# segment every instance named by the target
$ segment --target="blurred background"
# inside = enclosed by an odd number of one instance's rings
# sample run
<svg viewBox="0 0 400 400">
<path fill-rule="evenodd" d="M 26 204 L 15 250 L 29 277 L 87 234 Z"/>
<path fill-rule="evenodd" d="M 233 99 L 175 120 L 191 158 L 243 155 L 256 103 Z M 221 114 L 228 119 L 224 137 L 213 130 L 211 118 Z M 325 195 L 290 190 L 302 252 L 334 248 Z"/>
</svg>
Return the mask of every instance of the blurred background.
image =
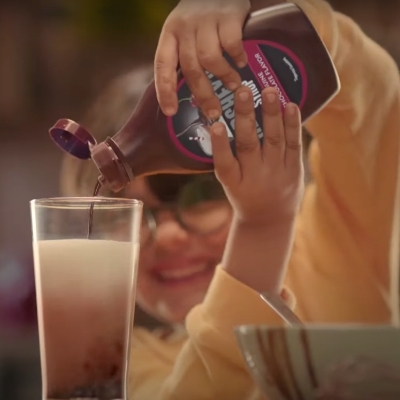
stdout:
<svg viewBox="0 0 400 400">
<path fill-rule="evenodd" d="M 178 1 L 172 0 L 0 0 L 0 238 L 0 400 L 40 400 L 41 388 L 32 259 L 29 202 L 32 198 L 58 196 L 58 182 L 61 154 L 48 139 L 47 129 L 59 118 L 65 117 L 79 120 L 89 104 L 110 79 L 144 63 L 152 61 L 162 23 Z M 384 47 L 400 62 L 400 2 L 371 0 L 331 0 L 334 7 L 354 18 L 369 35 Z M 259 6 L 263 0 L 256 0 Z"/>
</svg>

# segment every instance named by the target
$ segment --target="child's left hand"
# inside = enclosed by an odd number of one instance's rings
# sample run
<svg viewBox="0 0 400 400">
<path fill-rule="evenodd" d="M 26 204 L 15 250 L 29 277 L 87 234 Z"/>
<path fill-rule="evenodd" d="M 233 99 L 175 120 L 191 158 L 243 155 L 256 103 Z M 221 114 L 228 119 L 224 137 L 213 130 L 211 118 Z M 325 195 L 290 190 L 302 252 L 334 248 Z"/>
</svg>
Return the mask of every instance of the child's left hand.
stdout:
<svg viewBox="0 0 400 400">
<path fill-rule="evenodd" d="M 176 7 L 169 15 L 164 24 L 160 37 L 155 57 L 155 86 L 160 107 L 164 114 L 170 116 L 175 114 L 178 108 L 177 87 L 177 74 L 175 69 L 179 66 L 200 108 L 209 119 L 216 120 L 221 114 L 221 106 L 210 82 L 205 73 L 205 69 L 220 79 L 229 90 L 233 91 L 241 85 L 241 78 L 239 74 L 228 62 L 223 56 L 223 50 L 230 56 L 237 67 L 242 68 L 247 64 L 247 57 L 242 40 L 243 25 L 251 9 L 251 2 L 247 0 L 180 0 Z M 263 7 L 269 7 L 286 2 L 286 0 L 263 0 Z"/>
<path fill-rule="evenodd" d="M 205 69 L 221 79 L 224 84 L 232 91 L 241 85 L 241 77 L 229 64 L 222 54 L 224 49 L 241 68 L 247 64 L 247 58 L 242 41 L 242 27 L 250 8 L 250 0 L 181 0 L 165 21 L 160 37 L 155 57 L 155 82 L 158 100 L 162 111 L 167 115 L 174 115 L 178 109 L 176 69 L 179 65 L 186 80 L 200 107 L 209 119 L 216 119 L 222 114 L 219 100 L 214 93 L 212 86 L 204 71 Z"/>
<path fill-rule="evenodd" d="M 268 225 L 293 220 L 299 206 L 303 191 L 303 170 L 301 144 L 301 124 L 299 108 L 294 104 L 287 104 L 282 118 L 281 107 L 277 92 L 274 88 L 267 88 L 262 92 L 263 124 L 264 140 L 262 146 L 257 136 L 252 91 L 246 87 L 240 87 L 235 94 L 235 106 L 236 158 L 232 153 L 225 127 L 221 122 L 215 123 L 211 128 L 211 135 L 215 169 L 217 177 L 222 185 L 233 208 L 236 219 L 248 225 Z"/>
</svg>

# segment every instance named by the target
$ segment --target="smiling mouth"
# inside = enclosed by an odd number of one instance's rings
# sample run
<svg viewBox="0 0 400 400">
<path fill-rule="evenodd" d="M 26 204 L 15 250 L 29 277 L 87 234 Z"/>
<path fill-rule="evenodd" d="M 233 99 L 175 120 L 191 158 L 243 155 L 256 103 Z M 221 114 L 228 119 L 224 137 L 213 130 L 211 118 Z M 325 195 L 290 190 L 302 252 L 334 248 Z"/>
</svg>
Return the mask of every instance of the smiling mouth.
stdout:
<svg viewBox="0 0 400 400">
<path fill-rule="evenodd" d="M 189 267 L 183 268 L 175 268 L 167 269 L 163 270 L 153 271 L 153 275 L 159 282 L 164 283 L 178 283 L 187 282 L 194 279 L 205 276 L 215 269 L 215 265 L 209 263 L 203 264 L 195 265 Z"/>
</svg>

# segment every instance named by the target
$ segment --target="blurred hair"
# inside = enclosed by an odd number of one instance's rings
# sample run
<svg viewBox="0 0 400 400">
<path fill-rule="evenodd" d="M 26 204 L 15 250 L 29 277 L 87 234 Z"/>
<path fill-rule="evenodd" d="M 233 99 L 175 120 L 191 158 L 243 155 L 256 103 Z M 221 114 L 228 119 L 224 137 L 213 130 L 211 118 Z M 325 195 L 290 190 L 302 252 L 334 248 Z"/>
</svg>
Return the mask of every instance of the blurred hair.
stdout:
<svg viewBox="0 0 400 400">
<path fill-rule="evenodd" d="M 153 78 L 153 65 L 144 65 L 120 76 L 112 80 L 101 93 L 91 106 L 81 122 L 84 127 L 96 138 L 97 142 L 102 142 L 109 136 L 113 136 L 125 123 L 133 112 L 143 93 Z M 67 154 L 64 157 L 61 168 L 60 186 L 61 196 L 70 196 L 74 197 L 87 196 L 91 196 L 99 174 L 93 162 L 80 160 Z M 111 195 L 111 193 L 105 193 L 102 189 L 102 195 Z"/>
</svg>

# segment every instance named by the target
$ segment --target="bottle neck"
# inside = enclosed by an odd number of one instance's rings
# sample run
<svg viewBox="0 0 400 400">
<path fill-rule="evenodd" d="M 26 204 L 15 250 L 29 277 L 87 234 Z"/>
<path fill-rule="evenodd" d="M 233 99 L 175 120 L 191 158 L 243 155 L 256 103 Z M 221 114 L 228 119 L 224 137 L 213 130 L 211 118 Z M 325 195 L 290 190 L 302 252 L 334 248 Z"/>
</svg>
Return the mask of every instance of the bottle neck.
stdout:
<svg viewBox="0 0 400 400">
<path fill-rule="evenodd" d="M 99 179 L 103 185 L 104 185 L 114 192 L 118 192 L 126 186 L 134 178 L 132 172 L 122 154 L 112 138 L 107 138 L 105 141 L 91 147 L 91 158 L 101 175 Z"/>
</svg>

